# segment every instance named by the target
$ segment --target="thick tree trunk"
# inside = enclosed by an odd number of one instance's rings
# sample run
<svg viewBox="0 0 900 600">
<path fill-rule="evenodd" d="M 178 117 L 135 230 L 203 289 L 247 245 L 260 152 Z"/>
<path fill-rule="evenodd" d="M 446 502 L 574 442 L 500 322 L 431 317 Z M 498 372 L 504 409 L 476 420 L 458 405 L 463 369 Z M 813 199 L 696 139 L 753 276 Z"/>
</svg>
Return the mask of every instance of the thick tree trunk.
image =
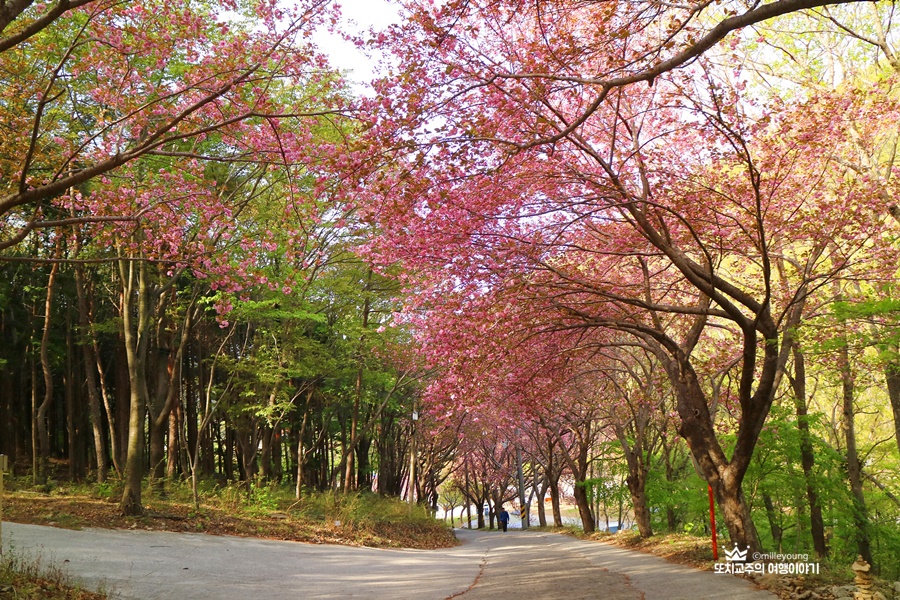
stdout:
<svg viewBox="0 0 900 600">
<path fill-rule="evenodd" d="M 633 445 L 629 440 L 624 427 L 616 422 L 614 426 L 618 440 L 624 452 L 628 469 L 628 475 L 625 481 L 631 496 L 635 520 L 641 537 L 647 538 L 652 536 L 651 516 L 646 496 L 646 484 L 648 469 L 645 463 L 643 449 L 643 438 L 646 422 L 642 424 L 635 423 L 636 436 Z M 621 528 L 621 518 L 619 522 Z"/>
<path fill-rule="evenodd" d="M 478 479 L 473 472 L 473 492 L 477 509 L 477 528 L 482 530 L 485 526 L 485 512 L 484 508 L 488 499 L 486 494 L 484 494 L 479 490 Z"/>
<path fill-rule="evenodd" d="M 465 471 L 465 491 L 464 495 L 466 499 L 466 508 L 467 518 L 466 527 L 471 530 L 471 524 L 472 518 L 471 509 L 472 505 L 470 487 L 468 464 L 466 462 L 464 467 Z"/>
<path fill-rule="evenodd" d="M 164 486 L 166 467 L 166 437 L 167 427 L 157 425 L 155 420 L 151 416 L 149 428 L 149 459 L 150 463 L 149 476 L 149 487 L 153 492 L 161 497 L 165 497 L 165 490 Z"/>
<path fill-rule="evenodd" d="M 713 489 L 724 521 L 728 529 L 730 538 L 733 544 L 741 549 L 751 548 L 748 556 L 754 552 L 761 550 L 758 533 L 752 520 L 748 504 L 746 502 L 741 486 L 720 481 L 713 484 Z"/>
<path fill-rule="evenodd" d="M 685 361 L 678 363 L 670 360 L 665 366 L 676 392 L 677 409 L 681 418 L 679 433 L 686 441 L 702 474 L 714 491 L 716 499 L 722 512 L 722 518 L 732 543 L 742 549 L 749 549 L 750 553 L 762 550 L 760 541 L 742 490 L 742 482 L 750 462 L 755 445 L 771 405 L 771 398 L 752 399 L 742 404 L 742 415 L 735 446 L 730 462 L 718 441 L 709 407 L 693 368 Z"/>
<path fill-rule="evenodd" d="M 584 483 L 583 479 L 575 482 L 574 495 L 575 501 L 582 523 L 584 533 L 591 533 L 595 531 L 595 524 L 594 517 L 591 511 L 590 504 Z"/>
<path fill-rule="evenodd" d="M 642 538 L 647 538 L 653 535 L 651 523 L 651 515 L 647 501 L 645 489 L 647 472 L 645 470 L 636 474 L 631 474 L 625 479 L 631 496 L 634 513 L 635 522 L 638 527 L 639 533 Z"/>
<path fill-rule="evenodd" d="M 560 495 L 558 479 L 551 477 L 548 480 L 548 485 L 550 494 L 552 514 L 555 526 L 560 528 L 563 524 L 561 516 L 561 510 Z"/>
<path fill-rule="evenodd" d="M 124 515 L 135 516 L 143 514 L 141 487 L 144 465 L 144 432 L 146 408 L 149 396 L 146 375 L 150 310 L 150 293 L 146 263 L 122 262 L 119 267 L 122 283 L 121 316 L 122 316 L 130 392 L 130 405 L 123 494 L 120 506 Z"/>
<path fill-rule="evenodd" d="M 127 516 L 137 516 L 143 514 L 143 509 L 141 497 L 141 486 L 143 475 L 144 417 L 144 403 L 137 391 L 132 391 L 130 399 L 131 403 L 129 419 L 129 431 L 126 452 L 124 486 L 122 499 L 120 505 L 123 514 Z M 132 379 L 134 388 L 146 383 L 136 369 Z"/>
</svg>

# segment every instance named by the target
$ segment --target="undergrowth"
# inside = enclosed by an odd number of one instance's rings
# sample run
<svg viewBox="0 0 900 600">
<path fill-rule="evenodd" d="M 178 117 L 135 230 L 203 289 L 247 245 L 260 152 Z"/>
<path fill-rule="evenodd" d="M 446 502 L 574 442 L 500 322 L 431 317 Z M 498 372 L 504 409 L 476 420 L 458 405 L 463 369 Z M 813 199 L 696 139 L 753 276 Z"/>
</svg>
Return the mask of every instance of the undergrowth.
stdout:
<svg viewBox="0 0 900 600">
<path fill-rule="evenodd" d="M 107 597 L 105 593 L 85 590 L 64 571 L 56 565 L 43 563 L 40 558 L 26 558 L 12 549 L 0 555 L 0 598 L 4 599 L 80 600 L 101 600 Z"/>
<path fill-rule="evenodd" d="M 27 478 L 19 478 L 10 487 L 8 518 L 17 522 L 51 525 L 75 529 L 90 527 L 160 529 L 262 537 L 275 539 L 381 547 L 435 548 L 453 546 L 456 542 L 451 530 L 443 523 L 434 519 L 427 509 L 369 492 L 310 492 L 297 499 L 292 485 L 252 482 L 225 483 L 213 480 L 202 481 L 198 487 L 199 507 L 195 507 L 189 482 L 165 482 L 163 486 L 147 484 L 141 494 L 145 513 L 140 517 L 123 517 L 118 509 L 118 501 L 122 493 L 122 483 L 114 479 L 104 483 L 69 483 L 39 488 L 30 487 Z"/>
</svg>

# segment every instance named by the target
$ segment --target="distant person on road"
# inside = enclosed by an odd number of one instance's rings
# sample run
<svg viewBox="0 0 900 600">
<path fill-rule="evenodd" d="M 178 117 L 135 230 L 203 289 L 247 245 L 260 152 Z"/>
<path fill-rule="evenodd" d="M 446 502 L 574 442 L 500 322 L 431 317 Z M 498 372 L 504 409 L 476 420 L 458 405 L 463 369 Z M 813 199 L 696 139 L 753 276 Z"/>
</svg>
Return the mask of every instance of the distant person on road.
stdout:
<svg viewBox="0 0 900 600">
<path fill-rule="evenodd" d="M 501 527 L 503 532 L 507 532 L 508 525 L 510 516 L 506 509 L 501 505 L 501 509 L 498 518 L 500 527 Z"/>
</svg>

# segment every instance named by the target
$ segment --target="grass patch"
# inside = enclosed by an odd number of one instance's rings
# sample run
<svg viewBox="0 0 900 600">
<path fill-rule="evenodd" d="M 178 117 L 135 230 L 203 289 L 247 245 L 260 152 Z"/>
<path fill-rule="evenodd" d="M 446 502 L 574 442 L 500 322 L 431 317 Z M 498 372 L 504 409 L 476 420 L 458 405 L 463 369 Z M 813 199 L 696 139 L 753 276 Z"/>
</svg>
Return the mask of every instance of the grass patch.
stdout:
<svg viewBox="0 0 900 600">
<path fill-rule="evenodd" d="M 31 560 L 21 558 L 13 551 L 0 556 L 0 598 L 5 599 L 78 600 L 102 600 L 107 598 L 106 594 L 84 590 L 61 569 L 54 565 L 45 565 L 38 559 Z"/>
<path fill-rule="evenodd" d="M 222 485 L 212 481 L 203 482 L 199 490 L 200 508 L 194 508 L 190 487 L 187 483 L 169 482 L 162 489 L 145 487 L 143 493 L 144 515 L 140 517 L 121 516 L 118 504 L 122 489 L 120 482 L 77 484 L 30 489 L 26 478 L 11 481 L 5 504 L 5 519 L 14 522 L 57 526 L 75 529 L 90 527 L 198 532 L 319 543 L 329 543 L 378 547 L 443 548 L 457 544 L 451 530 L 422 507 L 412 507 L 393 498 L 387 498 L 371 493 L 315 493 L 296 499 L 290 486 L 276 485 Z"/>
</svg>

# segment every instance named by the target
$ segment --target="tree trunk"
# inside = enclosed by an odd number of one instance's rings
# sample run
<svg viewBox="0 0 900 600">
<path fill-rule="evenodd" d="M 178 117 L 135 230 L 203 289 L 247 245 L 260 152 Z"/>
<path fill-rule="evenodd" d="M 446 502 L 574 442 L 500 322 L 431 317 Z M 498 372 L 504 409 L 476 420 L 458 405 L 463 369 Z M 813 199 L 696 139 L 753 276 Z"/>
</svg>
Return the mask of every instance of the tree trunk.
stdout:
<svg viewBox="0 0 900 600">
<path fill-rule="evenodd" d="M 594 518 L 592 514 L 584 480 L 579 481 L 576 480 L 574 490 L 574 497 L 582 522 L 584 533 L 591 533 L 595 531 L 595 525 Z"/>
<path fill-rule="evenodd" d="M 164 485 L 166 469 L 166 435 L 168 428 L 168 416 L 171 411 L 166 409 L 166 400 L 170 392 L 170 377 L 168 372 L 174 368 L 174 361 L 168 340 L 163 341 L 157 338 L 156 355 L 151 372 L 155 371 L 156 379 L 148 410 L 149 424 L 149 486 L 156 495 L 165 496 Z"/>
<path fill-rule="evenodd" d="M 49 429 L 47 419 L 47 412 L 52 401 L 53 391 L 53 381 L 49 353 L 52 306 L 56 278 L 59 270 L 59 262 L 54 262 L 51 268 L 47 285 L 43 331 L 41 340 L 40 359 L 44 382 L 44 397 L 35 414 L 35 426 L 37 430 L 40 451 L 39 456 L 39 465 L 37 471 L 37 482 L 41 484 L 46 483 L 49 473 L 50 443 Z M 56 254 L 60 254 L 58 246 Z"/>
<path fill-rule="evenodd" d="M 272 478 L 272 468 L 273 446 L 275 432 L 273 428 L 264 424 L 261 428 L 259 457 L 260 473 L 260 478 L 265 481 L 270 481 Z"/>
<path fill-rule="evenodd" d="M 145 413 L 149 395 L 146 376 L 150 306 L 151 299 L 146 264 L 122 261 L 119 268 L 122 281 L 121 316 L 122 316 L 130 392 L 130 405 L 123 494 L 120 507 L 124 515 L 135 516 L 142 514 L 141 487 L 144 465 L 144 435 Z"/>
<path fill-rule="evenodd" d="M 814 550 L 819 558 L 823 558 L 829 555 L 825 539 L 824 520 L 815 484 L 815 458 L 811 438 L 808 416 L 806 388 L 805 358 L 798 344 L 794 341 L 792 350 L 794 358 L 794 368 L 795 376 L 791 381 L 794 393 L 795 412 L 797 416 L 800 441 L 801 463 L 804 474 L 807 500 L 810 508 L 810 532 L 813 539 Z"/>
<path fill-rule="evenodd" d="M 344 478 L 344 491 L 346 492 L 357 489 L 359 482 L 355 479 L 354 448 L 357 441 L 361 403 L 363 391 L 364 359 L 363 349 L 370 312 L 370 294 L 373 276 L 373 268 L 369 267 L 365 286 L 362 291 L 365 296 L 361 318 L 362 331 L 357 352 L 357 374 L 355 384 L 354 398 L 351 417 L 350 434 L 350 444 L 349 451 L 345 449 L 346 459 Z"/>
<path fill-rule="evenodd" d="M 547 527 L 545 504 L 544 500 L 547 489 L 547 477 L 539 478 L 538 473 L 538 469 L 534 468 L 533 470 L 534 488 L 536 495 L 535 501 L 537 505 L 539 524 L 540 527 Z"/>
<path fill-rule="evenodd" d="M 674 467 L 671 454 L 674 449 L 664 439 L 662 448 L 665 465 L 665 475 L 667 483 L 671 484 L 675 482 L 676 478 L 675 473 L 675 467 Z M 677 529 L 677 516 L 673 504 L 667 501 L 666 508 L 667 529 L 670 533 L 674 533 Z"/>
<path fill-rule="evenodd" d="M 115 423 L 114 436 L 117 440 L 112 446 L 118 450 L 113 456 L 113 461 L 119 465 L 123 478 L 127 453 L 130 417 L 131 411 L 131 384 L 129 378 L 127 355 L 124 333 L 120 331 L 118 336 L 113 361 L 114 359 L 114 402 L 112 407 L 115 414 L 110 422 Z"/>
<path fill-rule="evenodd" d="M 367 436 L 361 435 L 355 450 L 357 468 L 356 479 L 357 489 L 361 489 L 370 490 L 372 485 L 369 454 L 372 442 Z"/>
<path fill-rule="evenodd" d="M 748 556 L 761 549 L 758 533 L 752 520 L 749 508 L 740 485 L 736 485 L 732 482 L 720 480 L 712 484 L 716 499 L 729 532 L 729 536 L 733 544 L 741 549 L 751 549 Z"/>
<path fill-rule="evenodd" d="M 169 425 L 167 439 L 167 463 L 166 476 L 170 481 L 174 481 L 179 474 L 180 437 L 179 433 L 183 419 L 182 411 L 180 409 L 180 404 L 175 409 L 171 411 L 168 419 Z"/>
<path fill-rule="evenodd" d="M 94 351 L 94 344 L 87 341 L 80 344 L 82 350 L 85 380 L 87 390 L 89 410 L 97 465 L 97 483 L 105 483 L 109 468 L 109 462 L 103 436 L 103 425 L 101 407 L 101 402 L 96 372 L 97 358 Z M 75 280 L 79 318 L 79 325 L 83 333 L 91 342 L 94 336 L 91 331 L 90 313 L 85 289 L 84 268 L 78 263 L 75 267 Z"/>
<path fill-rule="evenodd" d="M 180 399 L 181 367 L 192 325 L 193 299 L 188 305 L 182 325 L 177 348 L 172 347 L 176 333 L 170 330 L 170 319 L 165 315 L 167 302 L 175 300 L 174 287 L 170 295 L 166 294 L 166 300 L 161 299 L 156 308 L 156 350 L 153 368 L 156 376 L 155 387 L 149 408 L 150 458 L 150 473 L 151 485 L 157 494 L 163 495 L 166 472 L 166 435 L 169 429 L 170 416 L 173 412 Z M 172 454 L 168 459 L 173 462 L 176 457 Z"/>
<path fill-rule="evenodd" d="M 551 500 L 551 508 L 555 526 L 560 528 L 563 524 L 561 516 L 560 494 L 558 480 L 548 476 L 548 484 Z"/>
<path fill-rule="evenodd" d="M 469 466 L 467 460 L 464 464 L 464 495 L 466 504 L 467 522 L 466 527 L 471 530 L 471 504 L 472 506 L 469 473 Z"/>
<path fill-rule="evenodd" d="M 636 435 L 633 446 L 629 441 L 624 428 L 621 424 L 616 423 L 614 427 L 617 437 L 624 452 L 628 469 L 628 475 L 625 480 L 631 496 L 635 519 L 641 538 L 648 538 L 652 536 L 651 516 L 646 497 L 646 482 L 648 471 L 644 459 L 642 439 L 644 427 L 639 424 L 635 424 Z"/>
<path fill-rule="evenodd" d="M 32 469 L 32 481 L 37 484 L 40 480 L 40 443 L 38 439 L 39 434 L 39 430 L 35 422 L 37 417 L 39 403 L 37 397 L 38 390 L 37 379 L 37 369 L 32 350 L 29 363 L 30 364 L 31 404 L 31 447 Z"/>
<path fill-rule="evenodd" d="M 862 471 L 857 450 L 855 434 L 855 423 L 854 392 L 855 382 L 849 360 L 849 352 L 845 336 L 839 354 L 842 385 L 842 429 L 844 434 L 846 446 L 846 460 L 848 477 L 853 498 L 853 519 L 856 526 L 857 545 L 858 553 L 870 564 L 874 565 L 869 534 L 869 526 L 867 509 L 863 492 Z"/>
<path fill-rule="evenodd" d="M 66 319 L 66 363 L 64 379 L 64 395 L 66 419 L 68 467 L 69 481 L 76 481 L 82 477 L 79 437 L 81 429 L 78 418 L 81 412 L 76 409 L 76 395 L 73 375 L 74 371 L 73 363 L 74 349 L 72 341 L 72 335 L 71 310 L 67 310 Z"/>
<path fill-rule="evenodd" d="M 241 464 L 243 475 L 248 484 L 256 478 L 258 471 L 258 463 L 257 458 L 259 450 L 259 426 L 254 418 L 246 426 L 245 431 L 238 431 L 237 436 L 238 449 L 240 454 Z"/>
<path fill-rule="evenodd" d="M 782 550 L 783 529 L 778 522 L 778 516 L 776 512 L 772 498 L 769 494 L 763 494 L 763 499 L 767 517 L 772 535 L 774 544 L 774 549 L 779 552 Z"/>
<path fill-rule="evenodd" d="M 895 431 L 895 441 L 900 449 L 900 359 L 893 359 L 886 362 L 884 366 L 884 370 L 889 399 L 891 404 L 893 414 Z M 896 352 L 896 348 L 892 349 Z"/>
<path fill-rule="evenodd" d="M 635 522 L 638 527 L 639 533 L 642 538 L 647 538 L 653 535 L 651 523 L 651 514 L 648 505 L 645 491 L 647 471 L 645 469 L 635 474 L 631 474 L 625 479 L 631 496 L 634 512 Z"/>
<path fill-rule="evenodd" d="M 708 403 L 693 368 L 687 361 L 676 362 L 670 361 L 664 363 L 676 393 L 678 413 L 680 417 L 679 434 L 686 440 L 701 473 L 713 489 L 732 543 L 743 550 L 748 549 L 750 554 L 762 550 L 758 535 L 742 490 L 742 482 L 747 470 L 760 432 L 771 405 L 771 397 L 752 398 L 742 404 L 742 414 L 738 430 L 735 448 L 729 461 L 718 441 Z M 771 369 L 772 365 L 767 364 L 766 369 Z M 769 355 L 767 362 L 773 360 Z M 767 344 L 766 351 L 771 352 Z"/>
<path fill-rule="evenodd" d="M 575 439 L 572 447 L 568 449 L 562 446 L 562 455 L 572 474 L 574 481 L 574 498 L 582 521 L 584 533 L 592 533 L 595 529 L 596 525 L 590 504 L 586 487 L 586 481 L 590 468 L 589 454 L 593 445 L 593 417 L 589 416 L 570 429 Z M 573 458 L 571 451 L 577 447 L 577 455 Z"/>
</svg>

